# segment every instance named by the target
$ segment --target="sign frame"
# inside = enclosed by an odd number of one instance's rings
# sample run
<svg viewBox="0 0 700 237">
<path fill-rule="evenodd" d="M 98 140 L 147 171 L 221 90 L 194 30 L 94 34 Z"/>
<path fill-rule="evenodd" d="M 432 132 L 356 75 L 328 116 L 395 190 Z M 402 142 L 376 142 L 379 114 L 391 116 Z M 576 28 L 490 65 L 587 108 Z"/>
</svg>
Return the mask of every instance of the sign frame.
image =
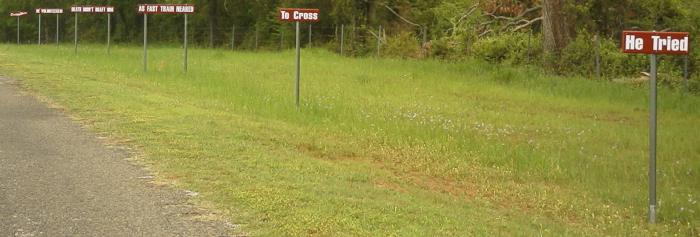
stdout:
<svg viewBox="0 0 700 237">
<path fill-rule="evenodd" d="M 690 36 L 689 32 L 666 32 L 644 31 L 623 31 L 621 38 L 621 48 L 624 53 L 641 54 L 654 54 L 658 55 L 662 54 L 669 55 L 685 55 L 689 54 L 690 48 Z"/>
<path fill-rule="evenodd" d="M 42 15 L 45 14 L 56 14 L 56 43 L 58 47 L 59 45 L 59 30 L 60 32 L 59 26 L 60 28 L 59 22 L 60 14 L 64 14 L 64 9 L 60 8 L 35 8 L 35 13 L 39 15 L 38 37 L 38 45 L 41 45 L 41 36 L 42 30 L 41 32 Z"/>
<path fill-rule="evenodd" d="M 196 8 L 194 4 L 137 4 L 137 14 L 143 14 L 144 23 L 143 28 L 144 30 L 143 35 L 144 39 L 143 44 L 144 48 L 143 55 L 143 64 L 144 72 L 148 72 L 148 52 L 147 48 L 148 42 L 147 38 L 148 28 L 148 14 L 169 14 L 184 15 L 184 37 L 183 41 L 184 47 L 184 59 L 183 66 L 184 72 L 188 72 L 188 15 L 196 13 Z"/>
<path fill-rule="evenodd" d="M 320 21 L 320 9 L 298 8 L 280 8 L 277 10 L 278 14 L 278 20 L 285 22 L 291 22 L 295 23 L 296 31 L 296 53 L 295 57 L 296 61 L 296 70 L 295 77 L 296 75 L 295 86 L 295 104 L 298 110 L 300 109 L 300 82 L 301 60 L 300 58 L 301 54 L 301 44 L 300 23 L 305 22 L 312 23 Z M 301 15 L 301 18 L 296 17 Z"/>
<path fill-rule="evenodd" d="M 279 8 L 278 11 L 279 20 L 286 22 L 316 22 L 320 21 L 320 9 L 302 8 Z"/>
<path fill-rule="evenodd" d="M 20 42 L 20 18 L 28 15 L 28 12 L 20 11 L 13 11 L 15 12 L 10 12 L 10 16 L 12 17 L 16 17 L 17 19 L 17 29 L 16 31 L 17 35 L 17 43 L 19 46 Z"/>
<path fill-rule="evenodd" d="M 676 55 L 688 55 L 690 52 L 690 36 L 689 32 L 667 32 L 645 31 L 623 31 L 621 35 L 621 52 L 631 54 L 650 54 L 650 59 L 649 114 L 649 142 L 648 199 L 648 222 L 652 224 L 656 223 L 657 211 L 657 193 L 656 189 L 657 183 L 656 174 L 657 156 L 657 101 L 658 97 L 657 88 L 657 54 Z M 660 38 L 665 36 L 665 39 Z"/>
<path fill-rule="evenodd" d="M 113 6 L 105 6 L 83 5 L 75 5 L 70 7 L 70 11 L 75 14 L 74 43 L 74 53 L 77 54 L 78 50 L 78 13 L 101 14 L 107 14 L 107 53 L 110 54 L 111 50 L 111 15 L 115 12 L 116 8 Z"/>
</svg>

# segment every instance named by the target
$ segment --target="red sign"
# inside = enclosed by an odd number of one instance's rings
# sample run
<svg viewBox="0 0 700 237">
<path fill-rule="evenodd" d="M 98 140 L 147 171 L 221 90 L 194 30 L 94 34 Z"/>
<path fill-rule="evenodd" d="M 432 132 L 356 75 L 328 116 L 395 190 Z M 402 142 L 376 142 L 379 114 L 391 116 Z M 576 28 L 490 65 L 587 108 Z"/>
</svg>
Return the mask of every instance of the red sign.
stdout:
<svg viewBox="0 0 700 237">
<path fill-rule="evenodd" d="M 114 7 L 112 6 L 72 6 L 71 8 L 71 12 L 76 13 L 100 13 L 105 14 L 114 13 Z"/>
<path fill-rule="evenodd" d="M 622 35 L 622 44 L 621 46 L 624 53 L 651 54 L 661 54 L 684 55 L 688 54 L 690 45 L 688 32 L 653 32 L 631 31 L 624 31 Z"/>
<path fill-rule="evenodd" d="M 190 4 L 138 4 L 138 13 L 143 14 L 190 14 L 194 13 L 195 9 L 194 5 Z"/>
<path fill-rule="evenodd" d="M 28 14 L 27 12 L 12 12 L 11 11 L 10 16 L 17 17 L 24 16 Z"/>
<path fill-rule="evenodd" d="M 279 11 L 280 20 L 290 22 L 318 22 L 320 17 L 320 9 L 309 9 L 287 8 L 280 8 Z"/>
<path fill-rule="evenodd" d="M 38 14 L 61 14 L 63 13 L 63 9 L 46 9 L 40 8 L 35 10 L 35 12 Z"/>
</svg>

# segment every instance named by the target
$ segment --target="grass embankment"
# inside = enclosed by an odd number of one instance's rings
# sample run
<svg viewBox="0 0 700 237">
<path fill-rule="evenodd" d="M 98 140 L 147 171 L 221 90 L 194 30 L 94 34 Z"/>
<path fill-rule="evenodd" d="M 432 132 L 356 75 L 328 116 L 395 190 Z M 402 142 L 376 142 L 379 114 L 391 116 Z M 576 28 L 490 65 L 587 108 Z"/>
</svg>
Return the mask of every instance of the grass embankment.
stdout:
<svg viewBox="0 0 700 237">
<path fill-rule="evenodd" d="M 659 175 L 660 225 L 648 226 L 645 221 L 647 202 L 647 91 L 606 82 L 547 76 L 535 71 L 475 62 L 455 63 L 345 58 L 320 50 L 303 51 L 302 108 L 298 112 L 293 103 L 293 53 L 227 52 L 223 50 L 191 50 L 190 72 L 181 73 L 181 50 L 172 48 L 151 48 L 149 73 L 142 72 L 140 47 L 118 47 L 108 57 L 102 47 L 83 47 L 77 57 L 67 48 L 0 45 L 0 74 L 21 80 L 27 87 L 68 108 L 71 113 L 90 122 L 94 129 L 139 147 L 150 167 L 163 179 L 202 194 L 198 200 L 219 209 L 254 235 L 394 235 L 407 236 L 524 235 L 591 235 L 698 235 L 700 223 L 700 98 L 664 90 L 660 91 L 659 138 Z"/>
</svg>

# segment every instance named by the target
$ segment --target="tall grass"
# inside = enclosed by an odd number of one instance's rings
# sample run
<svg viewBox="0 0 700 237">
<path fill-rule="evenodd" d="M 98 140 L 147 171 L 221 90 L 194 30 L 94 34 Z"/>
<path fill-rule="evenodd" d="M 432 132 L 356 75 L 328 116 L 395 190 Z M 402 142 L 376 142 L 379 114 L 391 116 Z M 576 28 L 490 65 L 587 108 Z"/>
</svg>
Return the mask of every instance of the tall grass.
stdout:
<svg viewBox="0 0 700 237">
<path fill-rule="evenodd" d="M 85 47 L 75 56 L 66 48 L 1 45 L 0 50 L 0 74 L 14 77 L 90 122 L 96 131 L 127 140 L 146 154 L 145 162 L 170 183 L 202 193 L 201 202 L 223 211 L 236 222 L 243 223 L 245 231 L 265 235 L 583 235 L 698 235 L 699 228 L 700 168 L 700 98 L 660 89 L 659 126 L 659 173 L 660 225 L 645 225 L 647 157 L 647 89 L 585 79 L 550 76 L 529 68 L 516 68 L 475 61 L 456 62 L 399 60 L 368 58 L 344 58 L 322 50 L 304 50 L 302 60 L 302 108 L 294 107 L 294 56 L 292 51 L 255 53 L 199 49 L 191 51 L 190 72 L 182 72 L 181 48 L 150 48 L 150 72 L 143 73 L 139 48 L 117 47 L 108 56 L 100 46 Z"/>
</svg>

